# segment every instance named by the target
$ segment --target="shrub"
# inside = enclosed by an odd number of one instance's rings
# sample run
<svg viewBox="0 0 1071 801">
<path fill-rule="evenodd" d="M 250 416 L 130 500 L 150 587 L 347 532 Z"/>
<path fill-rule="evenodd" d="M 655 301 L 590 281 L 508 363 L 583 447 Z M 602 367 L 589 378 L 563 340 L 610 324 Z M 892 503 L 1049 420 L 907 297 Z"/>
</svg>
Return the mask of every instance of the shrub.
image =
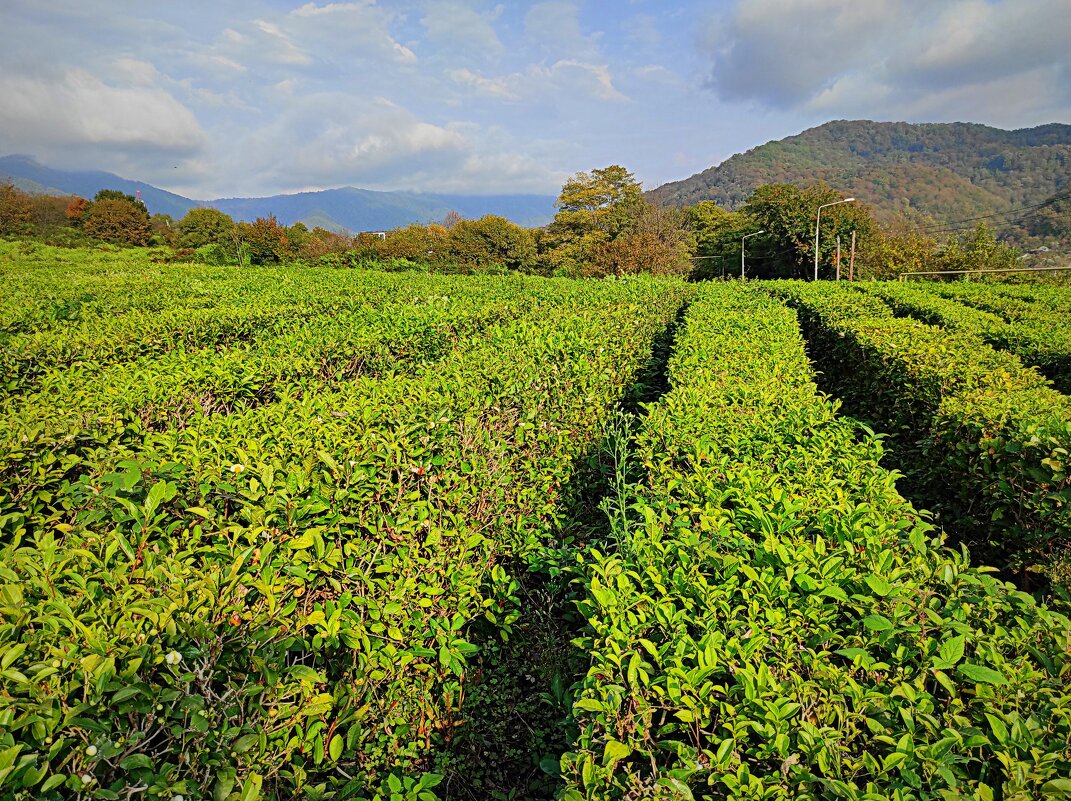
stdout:
<svg viewBox="0 0 1071 801">
<path fill-rule="evenodd" d="M 789 309 L 740 287 L 707 285 L 689 310 L 669 365 L 670 391 L 648 411 L 623 474 L 638 474 L 638 484 L 611 497 L 616 542 L 583 555 L 578 571 L 591 665 L 575 692 L 576 744 L 560 761 L 566 799 L 862 799 L 1039 798 L 1066 792 L 1071 731 L 1069 621 L 949 550 L 921 515 L 899 496 L 876 437 L 837 414 L 837 407 L 817 393 L 798 328 Z"/>
</svg>

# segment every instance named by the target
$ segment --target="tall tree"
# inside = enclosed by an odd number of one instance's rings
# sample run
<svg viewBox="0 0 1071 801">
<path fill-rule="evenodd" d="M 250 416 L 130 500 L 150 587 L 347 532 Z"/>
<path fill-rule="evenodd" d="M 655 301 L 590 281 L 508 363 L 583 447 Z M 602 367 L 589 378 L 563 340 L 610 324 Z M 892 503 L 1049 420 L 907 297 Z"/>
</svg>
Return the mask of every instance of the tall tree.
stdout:
<svg viewBox="0 0 1071 801">
<path fill-rule="evenodd" d="M 756 229 L 766 230 L 759 256 L 764 256 L 769 263 L 767 271 L 771 277 L 807 278 L 813 276 L 815 224 L 819 207 L 842 199 L 842 195 L 824 184 L 802 189 L 794 184 L 770 184 L 758 188 L 744 206 L 743 212 L 754 222 Z M 830 277 L 837 234 L 845 241 L 855 229 L 858 237 L 869 237 L 875 228 L 869 208 L 860 203 L 846 203 L 822 210 L 819 243 L 819 277 Z"/>
<path fill-rule="evenodd" d="M 29 195 L 15 187 L 10 183 L 2 183 L 0 187 L 0 234 L 18 234 L 28 232 L 32 223 L 33 210 Z"/>
<path fill-rule="evenodd" d="M 558 212 L 540 240 L 545 250 L 545 257 L 552 267 L 575 273 L 582 273 L 591 260 L 596 246 L 610 241 L 632 229 L 645 204 L 640 184 L 627 169 L 617 164 L 605 168 L 579 173 L 565 183 L 557 201 Z"/>
<path fill-rule="evenodd" d="M 285 227 L 279 224 L 274 214 L 267 217 L 259 217 L 251 224 L 243 223 L 239 225 L 240 235 L 251 264 L 270 264 L 284 261 L 293 256 Z"/>
<path fill-rule="evenodd" d="M 477 220 L 458 220 L 450 231 L 450 252 L 460 263 L 477 265 L 500 264 L 511 270 L 529 269 L 535 260 L 535 243 L 529 231 L 498 215 L 487 215 Z"/>
<path fill-rule="evenodd" d="M 207 207 L 197 207 L 190 209 L 176 225 L 179 246 L 194 249 L 211 244 L 230 247 L 236 222 L 228 215 L 218 209 Z"/>
<path fill-rule="evenodd" d="M 150 215 L 142 204 L 124 199 L 104 198 L 91 203 L 82 220 L 82 228 L 88 235 L 109 243 L 132 246 L 143 246 L 149 244 L 151 237 Z"/>
</svg>

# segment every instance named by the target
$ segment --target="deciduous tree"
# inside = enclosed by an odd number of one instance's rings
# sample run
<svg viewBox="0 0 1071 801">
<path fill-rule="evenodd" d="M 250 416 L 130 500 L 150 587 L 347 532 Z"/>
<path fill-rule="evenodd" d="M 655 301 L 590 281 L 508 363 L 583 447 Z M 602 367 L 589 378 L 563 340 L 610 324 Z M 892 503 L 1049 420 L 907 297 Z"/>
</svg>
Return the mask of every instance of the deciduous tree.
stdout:
<svg viewBox="0 0 1071 801">
<path fill-rule="evenodd" d="M 142 204 L 124 199 L 104 198 L 91 203 L 83 219 L 82 229 L 90 236 L 109 243 L 132 246 L 143 246 L 149 243 L 151 236 L 150 216 Z"/>
<path fill-rule="evenodd" d="M 8 235 L 26 233 L 30 230 L 32 219 L 32 207 L 29 195 L 16 188 L 10 183 L 0 184 L 0 234 Z"/>
<path fill-rule="evenodd" d="M 227 248 L 231 243 L 235 226 L 234 220 L 227 214 L 217 209 L 208 207 L 198 207 L 190 209 L 176 225 L 179 246 L 194 249 L 210 244 L 217 244 Z"/>
<path fill-rule="evenodd" d="M 460 263 L 481 266 L 492 264 L 500 264 L 511 270 L 528 269 L 533 264 L 536 255 L 534 239 L 529 231 L 498 215 L 487 215 L 477 220 L 459 220 L 450 231 L 449 243 L 450 253 Z"/>
<path fill-rule="evenodd" d="M 252 224 L 240 223 L 240 234 L 251 264 L 270 264 L 284 261 L 293 256 L 285 227 L 279 224 L 274 214 L 267 217 L 258 217 Z"/>
</svg>

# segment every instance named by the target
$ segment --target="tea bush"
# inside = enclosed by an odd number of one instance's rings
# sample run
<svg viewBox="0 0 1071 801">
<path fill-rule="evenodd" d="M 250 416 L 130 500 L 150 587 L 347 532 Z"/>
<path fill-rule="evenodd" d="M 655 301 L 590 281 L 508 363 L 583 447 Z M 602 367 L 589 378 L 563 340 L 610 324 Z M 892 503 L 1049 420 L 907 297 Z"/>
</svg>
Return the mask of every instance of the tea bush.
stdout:
<svg viewBox="0 0 1071 801">
<path fill-rule="evenodd" d="M 876 436 L 837 414 L 837 406 L 817 393 L 794 314 L 769 297 L 742 286 L 707 285 L 691 305 L 668 368 L 672 389 L 650 410 L 635 440 L 634 460 L 643 480 L 616 502 L 616 543 L 582 555 L 577 570 L 592 662 L 573 703 L 580 737 L 559 765 L 567 785 L 562 799 L 1028 799 L 1063 796 L 1071 792 L 1071 663 L 1068 620 L 944 546 L 942 538 L 896 491 L 893 474 L 878 465 L 883 451 Z"/>
<path fill-rule="evenodd" d="M 1071 390 L 1071 332 L 1065 314 L 1055 311 L 1050 301 L 1046 301 L 1044 316 L 1049 323 L 1030 316 L 1009 321 L 995 313 L 960 302 L 962 294 L 954 293 L 947 297 L 939 293 L 942 288 L 896 283 L 874 282 L 857 285 L 887 301 L 897 315 L 909 317 L 962 334 L 975 336 L 992 347 L 1009 351 L 1053 381 L 1057 389 L 1066 394 Z M 987 304 L 991 309 L 1004 306 L 999 295 L 986 288 L 981 296 L 989 298 Z"/>
<path fill-rule="evenodd" d="M 512 565 L 556 535 L 573 499 L 576 467 L 691 289 L 683 284 L 647 280 L 589 283 L 520 279 L 395 278 L 387 275 L 364 311 L 360 293 L 381 279 L 359 271 L 323 280 L 341 294 L 333 300 L 314 273 L 283 271 L 270 300 L 246 298 L 246 275 L 218 273 L 237 296 L 197 310 L 167 309 L 157 326 L 132 303 L 117 317 L 91 314 L 68 327 L 56 320 L 14 335 L 4 355 L 35 380 L 10 389 L 2 437 L 16 451 L 4 457 L 0 525 L 0 794 L 14 798 L 374 798 L 431 799 L 459 775 L 480 770 L 452 751 L 455 734 L 473 712 L 467 699 L 490 697 L 470 666 L 479 648 L 476 626 L 506 639 L 524 614 Z M 228 364 L 278 383 L 279 391 L 252 404 L 235 401 L 175 418 L 176 404 L 201 380 L 230 392 Z M 223 330 L 208 311 L 226 312 L 247 308 L 240 339 L 197 335 L 200 326 Z M 347 358 L 367 358 L 376 369 L 348 371 L 333 362 L 325 375 L 309 377 L 339 344 Z M 45 352 L 78 354 L 66 366 L 50 367 L 20 343 L 48 341 Z"/>
<path fill-rule="evenodd" d="M 1071 543 L 1071 484 L 1066 467 L 1071 441 L 1071 400 L 1048 387 L 1045 379 L 1010 353 L 993 350 L 975 336 L 929 326 L 912 319 L 869 315 L 876 298 L 831 285 L 816 286 L 784 283 L 774 290 L 798 308 L 812 358 L 833 392 L 843 398 L 851 410 L 887 430 L 914 495 L 938 512 L 944 526 L 967 540 L 995 547 L 990 556 L 1014 567 L 1046 565 L 1052 577 L 1064 584 L 1068 579 L 1067 549 Z"/>
</svg>

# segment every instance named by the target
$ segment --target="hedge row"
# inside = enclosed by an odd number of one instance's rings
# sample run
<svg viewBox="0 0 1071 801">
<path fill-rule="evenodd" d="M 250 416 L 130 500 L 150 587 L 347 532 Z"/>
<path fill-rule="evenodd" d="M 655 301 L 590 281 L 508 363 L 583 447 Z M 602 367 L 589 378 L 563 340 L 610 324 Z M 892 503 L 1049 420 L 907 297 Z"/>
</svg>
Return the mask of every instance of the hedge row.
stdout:
<svg viewBox="0 0 1071 801">
<path fill-rule="evenodd" d="M 23 484 L 19 519 L 7 519 L 0 563 L 0 792 L 14 798 L 216 798 L 433 798 L 435 784 L 477 774 L 485 767 L 452 746 L 476 696 L 488 697 L 470 663 L 479 648 L 473 632 L 487 629 L 507 637 L 523 614 L 508 559 L 536 548 L 557 529 L 575 493 L 576 465 L 598 437 L 602 421 L 648 358 L 652 344 L 690 291 L 685 285 L 642 281 L 590 283 L 541 282 L 542 294 L 560 299 L 553 307 L 525 297 L 532 313 L 493 321 L 451 349 L 431 370 L 363 377 L 231 414 L 197 415 L 181 428 L 142 432 L 131 447 L 103 448 L 82 455 L 77 475 L 45 490 Z"/>
<path fill-rule="evenodd" d="M 928 324 L 944 327 L 957 333 L 975 336 L 994 348 L 1008 350 L 1052 380 L 1058 390 L 1066 394 L 1071 393 L 1071 332 L 1061 312 L 1045 309 L 1045 317 L 1061 317 L 1052 325 L 1030 316 L 1008 320 L 992 311 L 968 305 L 962 293 L 946 296 L 940 287 L 893 283 L 872 282 L 856 285 L 871 294 L 877 295 L 889 303 L 898 315 L 912 317 Z M 991 308 L 1002 308 L 1008 300 L 987 288 L 973 292 L 980 298 L 989 298 L 984 303 Z M 1021 300 L 1012 300 L 1013 304 L 1021 304 Z"/>
<path fill-rule="evenodd" d="M 31 518 L 55 509 L 57 492 L 66 483 L 77 481 L 100 461 L 134 457 L 149 433 L 190 426 L 201 417 L 231 414 L 277 402 L 284 397 L 299 398 L 362 375 L 374 377 L 388 372 L 411 373 L 426 369 L 493 323 L 529 314 L 534 300 L 519 294 L 513 301 L 504 302 L 494 293 L 482 298 L 472 292 L 461 301 L 418 304 L 398 304 L 309 319 L 291 325 L 285 333 L 256 332 L 253 342 L 221 349 L 182 350 L 116 365 L 82 364 L 51 370 L 41 378 L 39 390 L 25 394 L 0 413 L 0 536 Z"/>
<path fill-rule="evenodd" d="M 83 307 L 71 320 L 57 321 L 0 338 L 0 365 L 5 375 L 0 392 L 18 393 L 35 390 L 46 376 L 75 367 L 85 373 L 118 364 L 183 352 L 234 347 L 257 347 L 262 340 L 283 337 L 304 327 L 323 327 L 333 317 L 367 313 L 387 304 L 459 304 L 469 298 L 476 304 L 486 301 L 487 288 L 447 278 L 437 282 L 426 276 L 402 281 L 396 277 L 362 271 L 323 271 L 327 280 L 311 270 L 279 271 L 274 278 L 267 269 L 239 270 L 230 267 L 230 274 L 211 280 L 207 277 L 180 282 L 174 275 L 160 288 L 140 287 L 124 306 L 105 305 L 111 313 L 87 313 Z M 504 279 L 495 292 L 502 298 L 533 294 L 536 287 L 531 279 Z M 212 299 L 191 303 L 190 291 L 197 283 Z M 11 294 L 23 299 L 22 283 L 3 275 L 6 284 L 19 289 Z M 96 288 L 84 286 L 86 298 L 96 297 Z M 61 288 L 65 278 L 49 270 Z M 143 299 L 145 292 L 155 299 L 150 303 Z"/>
<path fill-rule="evenodd" d="M 944 527 L 967 541 L 995 548 L 989 557 L 1013 568 L 1043 565 L 1060 583 L 1068 582 L 1067 548 L 1071 543 L 1071 489 L 1067 461 L 1071 446 L 1071 400 L 1048 387 L 1045 379 L 1010 353 L 994 350 L 974 336 L 930 326 L 912 319 L 869 315 L 876 298 L 836 286 L 783 283 L 773 290 L 797 307 L 814 363 L 832 392 L 842 398 L 853 415 L 869 420 L 890 434 L 900 468 L 906 473 L 911 494 L 937 513 Z"/>
<path fill-rule="evenodd" d="M 561 759 L 565 799 L 1030 799 L 1071 794 L 1071 666 L 1069 621 L 943 546 L 943 540 L 896 491 L 893 474 L 880 467 L 881 445 L 817 392 L 794 314 L 771 298 L 744 287 L 707 285 L 690 307 L 669 368 L 671 390 L 650 411 L 636 440 L 636 458 L 646 477 L 625 504 L 631 515 L 615 526 L 616 543 L 585 555 L 579 567 L 591 662 L 573 707 L 579 732 L 575 747 Z"/>
</svg>

